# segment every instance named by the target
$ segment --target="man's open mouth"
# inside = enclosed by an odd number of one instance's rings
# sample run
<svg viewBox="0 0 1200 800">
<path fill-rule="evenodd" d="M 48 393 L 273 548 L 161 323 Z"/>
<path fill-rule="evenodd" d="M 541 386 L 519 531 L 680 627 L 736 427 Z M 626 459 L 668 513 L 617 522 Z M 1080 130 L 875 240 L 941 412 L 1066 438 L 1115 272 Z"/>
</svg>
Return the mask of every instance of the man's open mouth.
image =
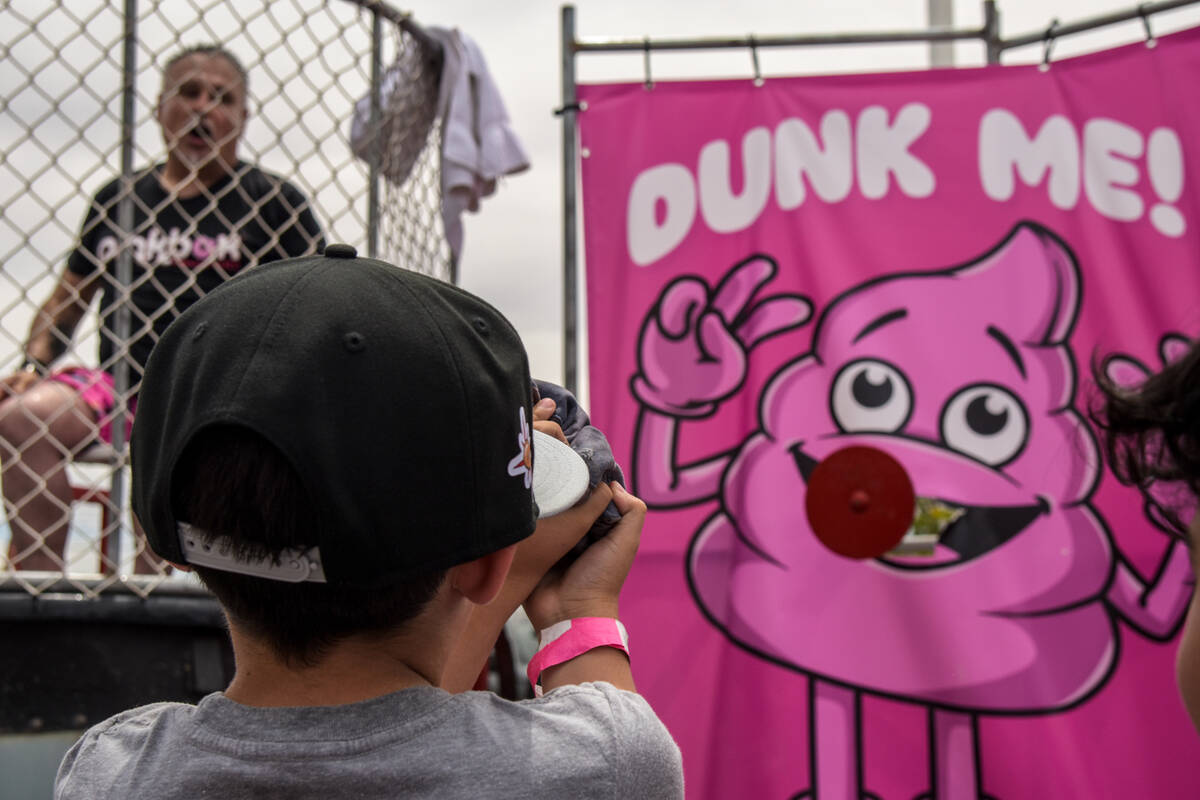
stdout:
<svg viewBox="0 0 1200 800">
<path fill-rule="evenodd" d="M 185 133 L 185 138 L 194 143 L 200 143 L 207 144 L 212 142 L 211 132 L 209 126 L 203 122 L 199 122 Z"/>
<path fill-rule="evenodd" d="M 950 561 L 940 559 L 924 565 L 919 557 L 907 557 L 901 561 L 893 560 L 886 555 L 878 559 L 893 566 L 915 569 L 941 567 L 965 562 L 987 553 L 1007 542 L 1023 531 L 1038 517 L 1049 512 L 1049 506 L 1040 496 L 1035 502 L 1027 505 L 1005 506 L 974 505 L 947 498 L 928 498 L 962 510 L 963 514 L 943 531 L 938 544 L 957 553 L 958 557 Z M 796 446 L 792 448 L 792 455 L 803 478 L 807 482 L 818 462 Z"/>
</svg>

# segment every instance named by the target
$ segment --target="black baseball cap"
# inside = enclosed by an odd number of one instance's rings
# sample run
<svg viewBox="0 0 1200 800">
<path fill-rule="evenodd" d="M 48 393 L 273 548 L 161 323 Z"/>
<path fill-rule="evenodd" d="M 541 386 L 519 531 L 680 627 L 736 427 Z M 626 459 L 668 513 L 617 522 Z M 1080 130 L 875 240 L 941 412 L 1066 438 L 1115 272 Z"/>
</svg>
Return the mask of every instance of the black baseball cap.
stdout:
<svg viewBox="0 0 1200 800">
<path fill-rule="evenodd" d="M 357 254 L 350 245 L 330 244 L 322 254 L 265 264 L 225 283 L 180 315 L 157 342 L 144 372 L 131 439 L 132 503 L 153 550 L 164 559 L 281 580 L 382 586 L 477 558 L 523 539 L 533 531 L 537 519 L 573 505 L 588 490 L 587 466 L 567 445 L 532 429 L 532 386 L 526 353 L 515 328 L 488 302 L 449 284 Z M 218 424 L 248 428 L 276 447 L 293 466 L 327 524 L 311 541 L 277 559 L 254 562 L 234 558 L 229 542 L 211 541 L 174 515 L 172 479 L 182 453 L 199 431 Z"/>
</svg>

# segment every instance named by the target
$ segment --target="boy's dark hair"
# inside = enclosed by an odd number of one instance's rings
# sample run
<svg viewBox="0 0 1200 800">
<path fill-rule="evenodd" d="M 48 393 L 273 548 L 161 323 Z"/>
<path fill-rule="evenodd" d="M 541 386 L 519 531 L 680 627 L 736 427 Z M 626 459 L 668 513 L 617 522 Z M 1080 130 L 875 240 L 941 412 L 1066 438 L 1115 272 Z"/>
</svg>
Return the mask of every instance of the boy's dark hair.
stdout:
<svg viewBox="0 0 1200 800">
<path fill-rule="evenodd" d="M 286 548 L 307 546 L 316 540 L 315 531 L 339 524 L 339 520 L 321 519 L 310 493 L 321 487 L 306 487 L 282 453 L 260 435 L 239 426 L 226 425 L 203 428 L 187 445 L 172 477 L 172 502 L 177 519 L 189 522 L 209 539 L 222 535 L 232 539 L 239 557 L 276 556 Z M 291 666 L 311 666 L 320 660 L 329 646 L 348 636 L 358 634 L 383 634 L 394 631 L 421 611 L 442 584 L 447 571 L 441 570 L 382 588 L 365 588 L 314 583 L 288 583 L 195 566 L 195 572 L 221 603 L 227 615 L 247 631 L 266 642 L 277 656 Z"/>
<path fill-rule="evenodd" d="M 1129 387 L 1120 386 L 1107 375 L 1108 359 L 1094 361 L 1092 371 L 1097 385 L 1102 393 L 1101 406 L 1092 412 L 1093 421 L 1103 430 L 1105 451 L 1114 473 L 1121 482 L 1146 490 L 1155 482 L 1182 482 L 1194 496 L 1200 496 L 1200 340 L 1196 340 L 1182 357 L 1172 362 L 1137 386 Z M 1181 520 L 1174 509 L 1163 508 L 1171 523 L 1181 530 L 1186 530 L 1187 520 Z"/>
<path fill-rule="evenodd" d="M 165 78 L 171 68 L 181 61 L 193 55 L 202 55 L 222 58 L 232 66 L 238 74 L 242 82 L 244 91 L 247 98 L 249 89 L 247 71 L 243 64 L 232 52 L 217 44 L 208 43 L 190 46 L 175 53 L 167 61 L 162 70 L 162 74 Z"/>
</svg>

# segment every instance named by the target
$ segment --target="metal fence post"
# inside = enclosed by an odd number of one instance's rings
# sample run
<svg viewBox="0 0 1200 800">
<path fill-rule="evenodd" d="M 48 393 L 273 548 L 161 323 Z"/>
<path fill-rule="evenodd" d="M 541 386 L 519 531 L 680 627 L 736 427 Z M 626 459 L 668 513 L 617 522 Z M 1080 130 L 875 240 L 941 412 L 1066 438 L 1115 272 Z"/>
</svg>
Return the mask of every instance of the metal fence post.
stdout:
<svg viewBox="0 0 1200 800">
<path fill-rule="evenodd" d="M 561 51 L 563 138 L 562 142 L 564 217 L 563 221 L 564 291 L 563 303 L 564 325 L 564 386 L 575 394 L 578 390 L 577 247 L 576 234 L 577 225 L 576 192 L 576 141 L 577 131 L 575 65 L 575 7 L 566 4 L 561 10 Z"/>
<path fill-rule="evenodd" d="M 134 166 L 136 119 L 137 0 L 126 0 L 123 39 L 121 133 L 121 168 L 122 188 L 117 211 L 121 243 L 117 263 L 117 280 L 122 298 L 116 311 L 114 336 L 118 342 L 128 342 L 131 330 L 131 315 L 127 289 L 132 283 L 132 237 L 134 233 Z M 122 510 L 124 506 L 125 475 L 124 471 L 127 430 L 126 400 L 131 383 L 128 362 L 123 356 L 114 363 L 115 415 L 111 425 L 112 446 L 118 457 L 112 468 L 109 496 L 105 502 L 109 504 L 113 530 L 103 531 L 110 539 L 108 554 L 115 569 L 119 569 L 121 553 Z"/>
<path fill-rule="evenodd" d="M 999 12 L 996 7 L 995 0 L 983 0 L 984 24 L 983 30 L 986 47 L 986 60 L 989 65 L 998 65 L 1000 61 L 1000 43 L 1001 39 L 999 29 Z"/>
<path fill-rule="evenodd" d="M 380 132 L 380 121 L 382 116 L 380 90 L 382 70 L 383 19 L 377 9 L 371 9 L 372 17 L 372 38 L 370 88 L 370 108 L 369 129 L 372 137 L 368 173 L 367 248 L 367 257 L 376 258 L 378 251 L 378 242 L 380 206 L 379 177 L 383 144 Z"/>
</svg>

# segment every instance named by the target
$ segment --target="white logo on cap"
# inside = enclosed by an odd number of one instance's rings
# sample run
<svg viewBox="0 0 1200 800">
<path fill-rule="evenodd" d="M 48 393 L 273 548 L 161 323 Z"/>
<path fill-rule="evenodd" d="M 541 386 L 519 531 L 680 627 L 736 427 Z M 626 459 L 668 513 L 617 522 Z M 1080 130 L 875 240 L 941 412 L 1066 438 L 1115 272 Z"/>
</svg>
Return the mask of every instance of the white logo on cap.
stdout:
<svg viewBox="0 0 1200 800">
<path fill-rule="evenodd" d="M 523 406 L 519 409 L 520 431 L 518 435 L 518 453 L 508 464 L 508 474 L 515 477 L 523 475 L 526 490 L 530 488 L 532 480 L 532 448 L 530 431 Z"/>
</svg>

